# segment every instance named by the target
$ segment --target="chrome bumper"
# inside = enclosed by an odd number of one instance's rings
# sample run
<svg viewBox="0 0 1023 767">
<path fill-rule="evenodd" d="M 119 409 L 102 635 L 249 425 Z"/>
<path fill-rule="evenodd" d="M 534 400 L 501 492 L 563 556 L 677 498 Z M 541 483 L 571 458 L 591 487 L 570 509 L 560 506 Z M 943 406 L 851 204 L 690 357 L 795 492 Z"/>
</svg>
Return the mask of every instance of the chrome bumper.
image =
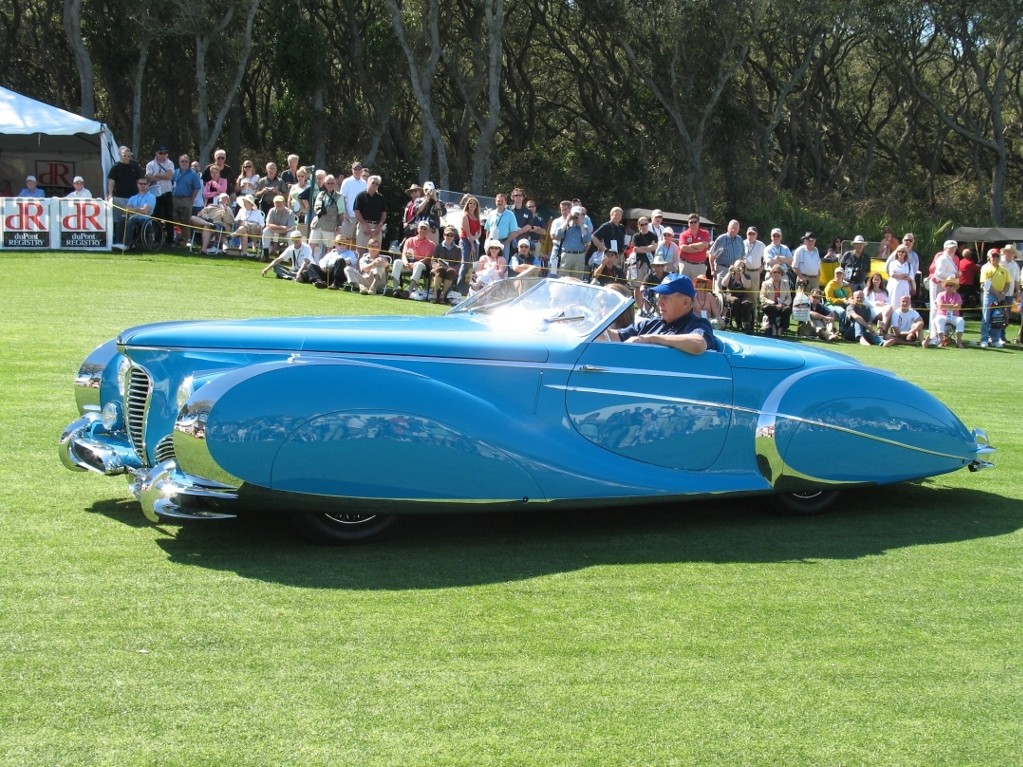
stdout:
<svg viewBox="0 0 1023 767">
<path fill-rule="evenodd" d="M 124 433 L 105 430 L 98 413 L 88 412 L 66 427 L 59 440 L 59 457 L 67 468 L 77 471 L 90 471 L 104 475 L 132 474 L 131 491 L 141 504 L 144 515 L 151 521 L 158 522 L 161 518 L 182 519 L 230 519 L 237 515 L 214 510 L 214 502 L 237 500 L 237 487 L 182 473 L 174 460 L 164 461 L 150 468 L 144 466 Z"/>
<path fill-rule="evenodd" d="M 235 514 L 213 510 L 210 502 L 237 500 L 237 488 L 179 472 L 175 460 L 166 460 L 147 470 L 136 472 L 131 487 L 132 494 L 140 501 L 144 515 L 152 522 L 159 522 L 161 518 L 184 520 L 210 520 L 235 518 Z"/>
<path fill-rule="evenodd" d="M 973 429 L 973 435 L 976 445 L 975 454 L 978 456 L 989 455 L 997 450 L 990 445 L 987 433 L 980 429 Z M 989 461 L 978 457 L 971 462 L 968 467 L 971 472 L 974 472 L 985 469 L 993 468 L 994 464 Z"/>
<path fill-rule="evenodd" d="M 132 473 L 142 468 L 142 463 L 125 434 L 109 432 L 103 427 L 99 413 L 89 411 L 66 427 L 59 440 L 59 455 L 62 462 L 67 468 L 77 471 L 90 471 L 105 475 L 114 475 Z"/>
</svg>

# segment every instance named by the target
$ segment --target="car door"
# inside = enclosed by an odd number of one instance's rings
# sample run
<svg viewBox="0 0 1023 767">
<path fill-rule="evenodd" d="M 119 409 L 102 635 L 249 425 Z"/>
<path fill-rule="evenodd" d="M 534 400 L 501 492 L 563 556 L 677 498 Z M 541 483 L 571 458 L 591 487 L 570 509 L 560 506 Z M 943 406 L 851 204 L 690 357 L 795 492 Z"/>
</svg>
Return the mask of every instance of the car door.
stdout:
<svg viewBox="0 0 1023 767">
<path fill-rule="evenodd" d="M 733 387 L 731 369 L 724 353 L 714 352 L 692 355 L 662 346 L 605 342 L 593 342 L 586 347 L 570 375 L 566 396 L 567 414 L 575 429 L 587 439 L 611 452 L 659 466 L 695 471 L 710 467 L 721 452 L 732 421 Z"/>
</svg>

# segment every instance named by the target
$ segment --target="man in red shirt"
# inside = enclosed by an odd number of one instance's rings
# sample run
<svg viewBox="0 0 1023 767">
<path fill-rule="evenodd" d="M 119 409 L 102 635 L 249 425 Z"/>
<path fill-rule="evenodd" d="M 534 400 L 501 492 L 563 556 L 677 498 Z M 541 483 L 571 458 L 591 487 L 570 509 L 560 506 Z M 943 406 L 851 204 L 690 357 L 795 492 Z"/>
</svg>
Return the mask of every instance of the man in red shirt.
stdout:
<svg viewBox="0 0 1023 767">
<path fill-rule="evenodd" d="M 700 227 L 700 215 L 691 214 L 688 219 L 688 228 L 679 235 L 678 241 L 682 264 L 680 264 L 681 271 L 692 279 L 706 275 L 707 259 L 707 254 L 711 241 L 710 232 Z"/>
<path fill-rule="evenodd" d="M 384 294 L 397 296 L 401 294 L 401 281 L 403 274 L 411 273 L 409 288 L 409 293 L 419 291 L 419 282 L 425 274 L 429 273 L 432 256 L 436 247 L 430 237 L 430 224 L 425 221 L 420 221 L 417 226 L 417 235 L 406 239 L 399 259 L 395 259 L 391 274 L 392 289 Z"/>
</svg>

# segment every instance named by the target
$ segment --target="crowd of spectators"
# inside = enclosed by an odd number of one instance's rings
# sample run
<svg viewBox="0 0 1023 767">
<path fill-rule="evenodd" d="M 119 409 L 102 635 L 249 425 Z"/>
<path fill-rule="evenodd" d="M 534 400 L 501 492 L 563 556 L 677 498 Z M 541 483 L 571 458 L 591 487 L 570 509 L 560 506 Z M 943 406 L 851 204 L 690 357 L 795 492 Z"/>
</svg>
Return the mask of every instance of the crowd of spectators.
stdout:
<svg viewBox="0 0 1023 767">
<path fill-rule="evenodd" d="M 688 275 L 694 286 L 693 311 L 713 325 L 780 337 L 793 333 L 834 341 L 844 339 L 867 344 L 962 345 L 966 310 L 980 309 L 980 346 L 1004 346 L 1006 324 L 1020 300 L 1020 277 L 1014 244 L 987 249 L 983 266 L 972 251 L 949 239 L 924 269 L 912 232 L 899 237 L 887 226 L 873 248 L 863 236 L 833 239 L 822 254 L 813 231 L 804 233 L 792 250 L 778 227 L 771 229 L 769 241 L 761 241 L 757 226 L 748 226 L 742 238 L 740 222 L 732 219 L 716 238 L 694 212 L 677 235 L 659 209 L 630 223 L 617 205 L 597 226 L 580 199 L 564 199 L 550 222 L 539 215 L 537 205 L 520 187 L 495 195 L 493 208 L 483 211 L 476 196 L 466 195 L 450 211 L 432 182 L 409 185 L 400 221 L 390 222 L 381 179 L 356 160 L 345 177 L 300 164 L 298 155 L 289 155 L 285 171 L 268 161 L 260 174 L 252 160 L 243 160 L 237 176 L 220 148 L 205 167 L 185 153 L 177 157 L 177 167 L 162 144 L 143 166 L 125 146 L 106 178 L 105 198 L 115 207 L 120 247 L 128 247 L 139 223 L 155 217 L 168 243 L 193 246 L 204 254 L 235 248 L 270 263 L 262 272 L 326 288 L 447 302 L 508 276 L 538 274 L 566 276 L 629 289 L 642 316 L 657 312 L 649 290 L 677 274 Z M 44 197 L 34 177 L 29 175 L 19 196 Z M 82 177 L 76 176 L 69 197 L 92 197 Z M 387 230 L 400 236 L 385 250 Z"/>
</svg>

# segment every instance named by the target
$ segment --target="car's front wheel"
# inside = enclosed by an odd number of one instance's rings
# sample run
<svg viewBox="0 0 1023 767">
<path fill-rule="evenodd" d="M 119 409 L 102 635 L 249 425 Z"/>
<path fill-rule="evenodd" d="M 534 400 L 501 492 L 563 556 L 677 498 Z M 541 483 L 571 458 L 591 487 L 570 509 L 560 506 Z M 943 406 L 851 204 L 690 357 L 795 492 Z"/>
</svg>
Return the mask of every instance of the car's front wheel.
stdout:
<svg viewBox="0 0 1023 767">
<path fill-rule="evenodd" d="M 831 506 L 840 494 L 840 490 L 810 490 L 801 492 L 776 494 L 770 497 L 771 504 L 774 511 L 781 514 L 804 516 L 813 515 L 821 513 Z"/>
<path fill-rule="evenodd" d="M 294 515 L 293 523 L 300 534 L 310 542 L 321 545 L 345 545 L 366 542 L 380 535 L 396 521 L 396 517 L 391 515 L 340 513 L 305 512 Z"/>
</svg>

